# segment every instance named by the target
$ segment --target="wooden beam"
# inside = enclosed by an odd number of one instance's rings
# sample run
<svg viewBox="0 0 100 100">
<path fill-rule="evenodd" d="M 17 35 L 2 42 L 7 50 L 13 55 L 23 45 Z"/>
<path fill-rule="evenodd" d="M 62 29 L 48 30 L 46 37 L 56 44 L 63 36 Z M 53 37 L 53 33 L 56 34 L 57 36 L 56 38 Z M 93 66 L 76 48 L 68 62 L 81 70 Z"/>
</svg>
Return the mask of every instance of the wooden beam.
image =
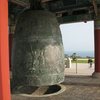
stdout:
<svg viewBox="0 0 100 100">
<path fill-rule="evenodd" d="M 10 95 L 10 80 L 9 65 L 9 55 L 8 40 L 8 0 L 0 0 L 0 100 L 11 100 Z"/>
<path fill-rule="evenodd" d="M 22 1 L 13 0 L 9 0 L 9 2 L 11 2 L 17 5 L 24 7 L 28 7 L 29 5 L 29 4 Z"/>
<path fill-rule="evenodd" d="M 98 10 L 96 0 L 92 0 L 93 5 L 94 9 L 95 15 L 98 16 Z"/>
<path fill-rule="evenodd" d="M 41 0 L 42 3 L 49 2 L 50 1 L 54 1 L 52 0 Z"/>
<path fill-rule="evenodd" d="M 69 10 L 71 9 L 67 9 L 55 11 L 53 12 L 60 14 L 58 13 L 63 13 L 71 11 L 73 12 L 74 11 L 86 10 L 90 10 L 88 9 L 93 8 L 93 6 L 89 6 L 91 7 L 82 7 L 76 8 Z"/>
</svg>

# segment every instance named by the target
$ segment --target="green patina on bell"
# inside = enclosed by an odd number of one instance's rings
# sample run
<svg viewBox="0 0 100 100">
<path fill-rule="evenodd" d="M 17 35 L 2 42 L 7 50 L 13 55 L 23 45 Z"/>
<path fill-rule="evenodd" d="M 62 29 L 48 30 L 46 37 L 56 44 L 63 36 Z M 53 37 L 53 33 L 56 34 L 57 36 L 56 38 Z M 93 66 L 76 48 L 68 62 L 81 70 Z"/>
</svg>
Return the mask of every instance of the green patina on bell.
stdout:
<svg viewBox="0 0 100 100">
<path fill-rule="evenodd" d="M 52 85 L 60 83 L 64 81 L 64 54 L 63 47 L 62 38 L 58 22 L 57 21 L 55 16 L 51 13 L 47 11 L 37 10 L 26 10 L 28 11 L 24 11 L 20 16 L 17 23 L 13 41 L 12 56 L 12 70 L 13 80 L 14 84 L 30 86 L 41 86 Z"/>
</svg>

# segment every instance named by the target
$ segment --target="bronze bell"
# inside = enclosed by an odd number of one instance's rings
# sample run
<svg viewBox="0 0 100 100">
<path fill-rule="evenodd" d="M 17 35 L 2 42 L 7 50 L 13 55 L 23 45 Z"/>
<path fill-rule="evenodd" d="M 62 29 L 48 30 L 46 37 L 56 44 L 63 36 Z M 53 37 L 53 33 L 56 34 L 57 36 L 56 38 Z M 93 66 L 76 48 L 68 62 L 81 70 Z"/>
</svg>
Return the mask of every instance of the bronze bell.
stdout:
<svg viewBox="0 0 100 100">
<path fill-rule="evenodd" d="M 20 85 L 33 86 L 41 86 L 52 85 L 60 83 L 64 81 L 64 52 L 63 47 L 62 38 L 60 30 L 59 25 L 55 16 L 55 15 L 50 12 L 46 11 L 38 10 L 25 10 L 20 16 L 17 22 L 15 32 L 13 41 L 12 56 L 12 70 L 13 80 L 14 84 Z"/>
</svg>

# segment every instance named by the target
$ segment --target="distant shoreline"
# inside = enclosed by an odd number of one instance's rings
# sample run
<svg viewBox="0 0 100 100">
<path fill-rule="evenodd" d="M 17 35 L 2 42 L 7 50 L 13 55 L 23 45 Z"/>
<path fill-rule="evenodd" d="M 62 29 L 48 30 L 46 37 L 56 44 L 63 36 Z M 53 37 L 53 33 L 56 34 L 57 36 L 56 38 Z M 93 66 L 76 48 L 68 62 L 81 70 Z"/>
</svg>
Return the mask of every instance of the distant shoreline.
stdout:
<svg viewBox="0 0 100 100">
<path fill-rule="evenodd" d="M 64 53 L 68 55 L 69 56 L 70 56 L 74 53 L 78 54 L 76 55 L 82 57 L 88 57 L 86 56 L 90 57 L 94 57 L 94 52 L 92 51 L 76 51 L 78 52 L 72 51 L 65 51 Z"/>
</svg>

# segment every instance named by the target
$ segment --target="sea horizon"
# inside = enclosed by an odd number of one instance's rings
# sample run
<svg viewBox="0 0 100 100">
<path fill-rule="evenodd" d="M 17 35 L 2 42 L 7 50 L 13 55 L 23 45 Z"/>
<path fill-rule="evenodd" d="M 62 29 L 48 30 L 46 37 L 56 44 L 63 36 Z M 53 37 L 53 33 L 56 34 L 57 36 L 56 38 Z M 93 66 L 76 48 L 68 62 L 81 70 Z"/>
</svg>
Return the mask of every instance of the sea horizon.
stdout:
<svg viewBox="0 0 100 100">
<path fill-rule="evenodd" d="M 69 56 L 70 56 L 74 53 L 76 53 L 77 56 L 84 57 L 94 57 L 94 51 L 65 51 L 64 53 L 68 55 Z"/>
</svg>

